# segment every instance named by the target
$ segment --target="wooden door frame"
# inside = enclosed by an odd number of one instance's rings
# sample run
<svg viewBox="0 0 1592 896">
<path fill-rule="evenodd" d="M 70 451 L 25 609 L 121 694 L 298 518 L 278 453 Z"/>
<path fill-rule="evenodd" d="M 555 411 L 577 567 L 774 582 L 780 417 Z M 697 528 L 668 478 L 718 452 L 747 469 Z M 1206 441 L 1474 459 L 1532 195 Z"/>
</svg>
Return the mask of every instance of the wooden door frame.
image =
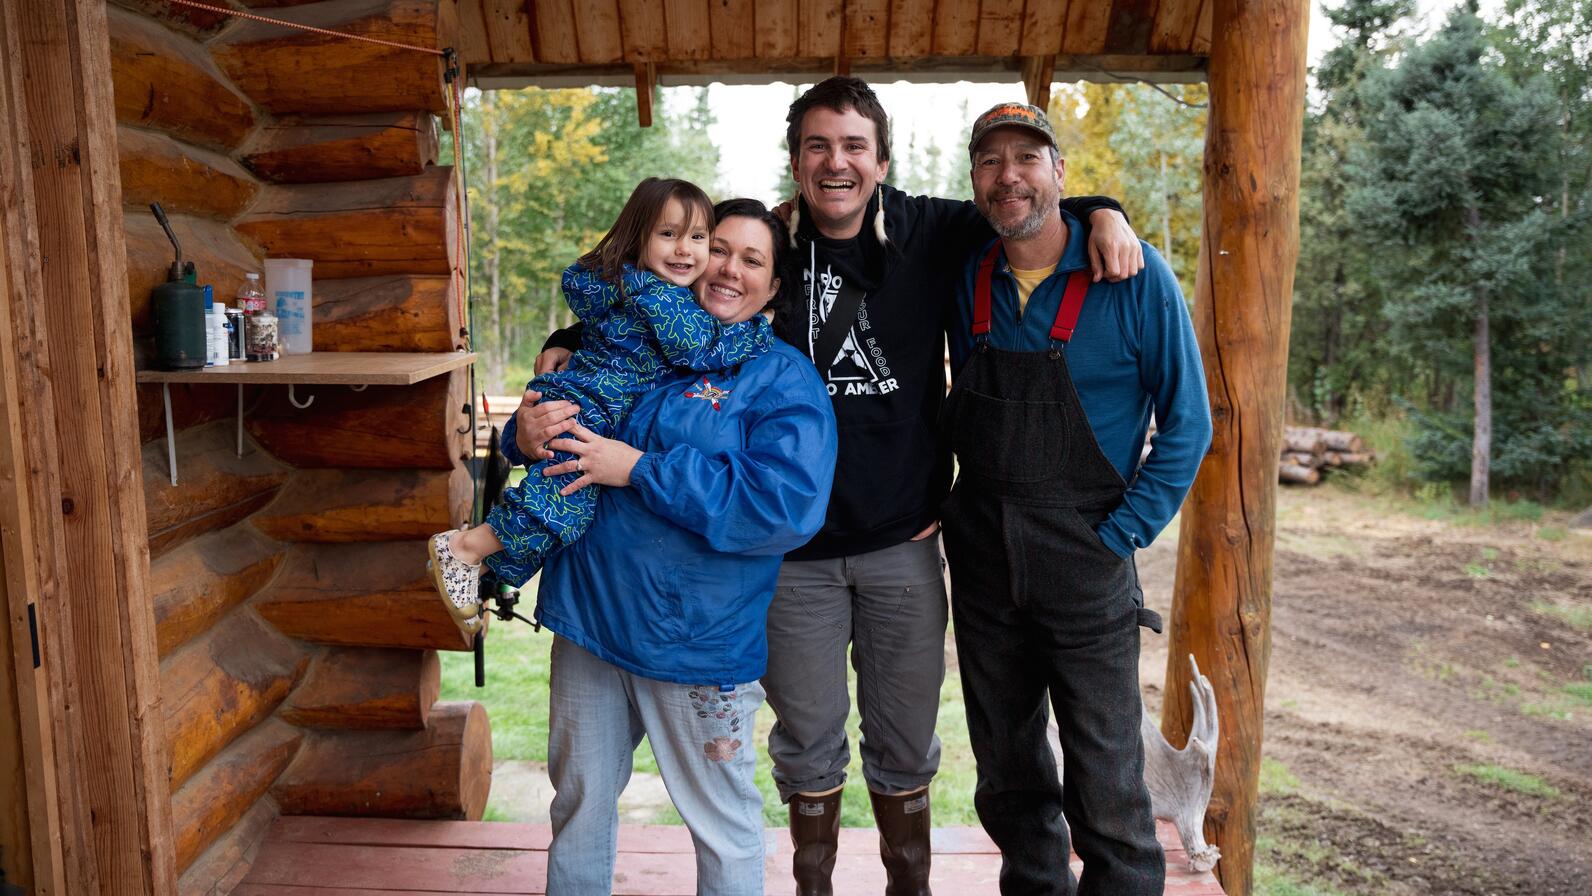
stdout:
<svg viewBox="0 0 1592 896">
<path fill-rule="evenodd" d="M 97 0 L 22 0 L 0 4 L 0 181 L 7 185 L 0 201 L 0 517 L 5 605 L 24 770 L 32 892 L 39 894 L 166 894 L 176 891 L 171 820 L 145 525 L 113 94 L 105 5 Z"/>
</svg>

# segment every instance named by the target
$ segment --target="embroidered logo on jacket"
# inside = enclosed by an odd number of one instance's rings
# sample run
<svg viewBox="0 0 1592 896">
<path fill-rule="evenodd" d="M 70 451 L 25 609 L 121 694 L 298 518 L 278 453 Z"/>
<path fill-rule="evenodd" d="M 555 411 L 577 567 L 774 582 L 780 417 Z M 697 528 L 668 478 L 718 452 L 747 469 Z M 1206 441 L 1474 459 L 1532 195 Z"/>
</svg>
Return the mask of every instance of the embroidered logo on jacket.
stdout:
<svg viewBox="0 0 1592 896">
<path fill-rule="evenodd" d="M 689 390 L 683 393 L 684 397 L 704 400 L 709 402 L 715 411 L 720 410 L 720 400 L 727 398 L 733 390 L 723 389 L 712 385 L 705 376 L 701 380 L 702 388 L 695 391 Z"/>
</svg>

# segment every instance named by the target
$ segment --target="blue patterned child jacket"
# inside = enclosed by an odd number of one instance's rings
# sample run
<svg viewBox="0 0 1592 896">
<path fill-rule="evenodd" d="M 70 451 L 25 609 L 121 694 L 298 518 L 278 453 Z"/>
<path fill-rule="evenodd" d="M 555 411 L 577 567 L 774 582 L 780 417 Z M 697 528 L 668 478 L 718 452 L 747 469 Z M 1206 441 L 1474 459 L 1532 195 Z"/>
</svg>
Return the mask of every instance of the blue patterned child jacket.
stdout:
<svg viewBox="0 0 1592 896">
<path fill-rule="evenodd" d="M 652 273 L 625 266 L 620 287 L 577 263 L 564 271 L 561 285 L 566 302 L 585 327 L 581 348 L 573 354 L 566 370 L 538 375 L 527 387 L 542 391 L 544 400 L 569 400 L 582 406 L 581 423 L 604 437 L 611 436 L 637 396 L 650 390 L 663 376 L 675 369 L 710 371 L 730 367 L 767 352 L 773 340 L 770 323 L 762 316 L 727 326 L 699 306 L 690 288 L 674 285 Z"/>
</svg>

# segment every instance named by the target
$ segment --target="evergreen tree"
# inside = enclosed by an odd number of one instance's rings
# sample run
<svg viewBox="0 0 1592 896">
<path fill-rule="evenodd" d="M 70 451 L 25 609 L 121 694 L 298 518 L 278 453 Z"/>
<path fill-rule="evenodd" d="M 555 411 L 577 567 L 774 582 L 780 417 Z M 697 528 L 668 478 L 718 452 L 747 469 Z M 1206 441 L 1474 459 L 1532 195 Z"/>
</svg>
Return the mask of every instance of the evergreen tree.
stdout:
<svg viewBox="0 0 1592 896">
<path fill-rule="evenodd" d="M 1421 381 L 1421 359 L 1394 350 L 1382 336 L 1385 327 L 1382 285 L 1369 269 L 1376 243 L 1345 209 L 1347 188 L 1345 169 L 1350 149 L 1365 140 L 1357 90 L 1367 71 L 1381 68 L 1387 56 L 1401 45 L 1400 26 L 1413 10 L 1413 0 L 1348 0 L 1324 9 L 1338 39 L 1313 74 L 1321 98 L 1318 108 L 1306 115 L 1300 190 L 1300 256 L 1297 264 L 1289 360 L 1290 399 L 1296 415 L 1332 425 L 1354 411 L 1388 412 L 1391 392 L 1398 384 Z"/>
<path fill-rule="evenodd" d="M 1530 340 L 1543 323 L 1542 262 L 1550 248 L 1551 222 L 1540 200 L 1550 189 L 1556 131 L 1551 90 L 1542 78 L 1515 83 L 1489 51 L 1473 5 L 1456 11 L 1436 35 L 1409 50 L 1395 67 L 1371 71 L 1357 89 L 1366 141 L 1349 152 L 1347 209 L 1387 247 L 1372 256 L 1372 271 L 1387 291 L 1385 308 L 1394 341 L 1406 352 L 1430 355 L 1436 377 L 1451 384 L 1471 380 L 1470 426 L 1454 426 L 1465 414 L 1459 401 L 1445 397 L 1421 421 L 1425 427 L 1417 447 L 1432 473 L 1450 473 L 1457 448 L 1454 431 L 1470 430 L 1470 502 L 1477 507 L 1488 502 L 1496 431 L 1500 459 L 1552 449 L 1512 415 L 1528 412 L 1524 402 L 1544 400 L 1539 347 Z M 1494 390 L 1511 390 L 1498 405 L 1507 412 L 1495 420 Z M 1530 417 L 1540 419 L 1544 407 L 1529 408 Z"/>
</svg>

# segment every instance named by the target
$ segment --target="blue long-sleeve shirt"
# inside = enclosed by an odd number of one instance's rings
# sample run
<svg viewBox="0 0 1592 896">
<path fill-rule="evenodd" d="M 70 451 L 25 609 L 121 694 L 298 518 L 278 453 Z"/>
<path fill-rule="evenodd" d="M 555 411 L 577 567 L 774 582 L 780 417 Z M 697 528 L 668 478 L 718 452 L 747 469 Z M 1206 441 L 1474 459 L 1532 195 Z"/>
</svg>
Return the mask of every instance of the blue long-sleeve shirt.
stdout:
<svg viewBox="0 0 1592 896">
<path fill-rule="evenodd" d="M 1205 378 L 1195 333 L 1177 281 L 1163 258 L 1149 244 L 1143 244 L 1147 267 L 1136 276 L 1117 283 L 1098 282 L 1089 287 L 1074 336 L 1064 349 L 1069 372 L 1091 429 L 1103 453 L 1129 485 L 1120 506 L 1096 529 L 1102 541 L 1122 557 L 1149 545 L 1177 513 L 1211 441 L 1212 430 Z M 1086 237 L 1076 218 L 1062 212 L 1069 229 L 1068 243 L 1054 273 L 1036 288 L 1020 314 L 1015 281 L 1001 252 L 992 279 L 991 345 L 1010 351 L 1045 351 L 1050 345 L 1049 335 L 1069 273 L 1088 268 Z M 986 244 L 970 261 L 958 285 L 956 305 L 949 329 L 953 376 L 962 369 L 974 347 L 970 329 L 977 266 L 990 244 Z M 1157 427 L 1148 457 L 1138 462 L 1153 411 Z"/>
</svg>

